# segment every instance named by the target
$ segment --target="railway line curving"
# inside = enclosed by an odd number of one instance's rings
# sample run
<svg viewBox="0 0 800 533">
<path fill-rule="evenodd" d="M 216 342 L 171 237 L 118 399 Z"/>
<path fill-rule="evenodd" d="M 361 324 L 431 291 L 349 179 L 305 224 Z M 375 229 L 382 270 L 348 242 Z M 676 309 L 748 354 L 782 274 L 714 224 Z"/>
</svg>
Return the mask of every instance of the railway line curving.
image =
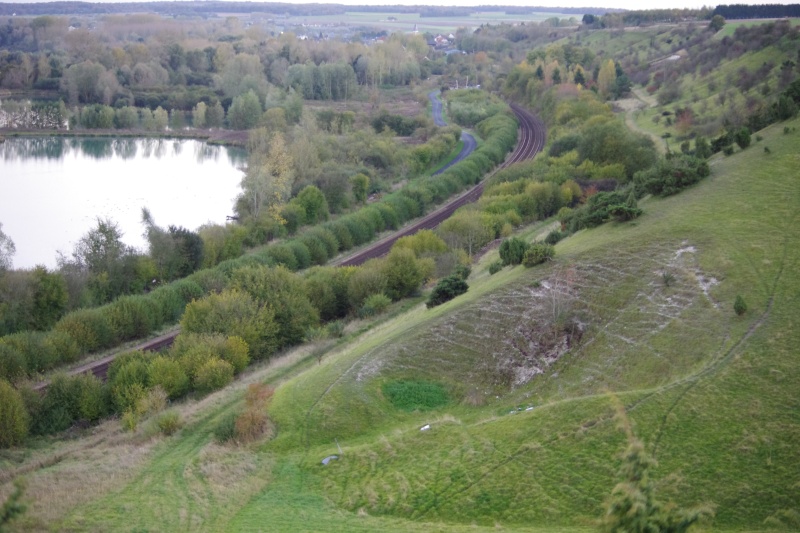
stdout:
<svg viewBox="0 0 800 533">
<path fill-rule="evenodd" d="M 354 266 L 362 264 L 369 259 L 381 257 L 387 254 L 393 245 L 399 238 L 413 234 L 422 229 L 433 229 L 449 217 L 459 208 L 479 199 L 484 189 L 486 179 L 498 171 L 513 164 L 530 159 L 543 149 L 546 141 L 546 127 L 533 113 L 521 106 L 513 103 L 509 105 L 519 121 L 518 141 L 514 150 L 507 159 L 479 183 L 458 197 L 411 224 L 351 255 L 330 263 L 335 266 Z M 87 363 L 71 371 L 70 374 L 90 373 L 104 380 L 110 365 L 119 353 L 115 353 L 93 362 Z M 155 351 L 171 345 L 179 333 L 178 329 L 174 330 L 135 346 L 127 350 Z M 45 380 L 33 386 L 33 390 L 44 390 L 48 384 Z M 475 148 L 474 144 L 467 154 L 462 151 L 459 155 L 460 160 Z M 464 133 L 462 139 L 466 135 L 475 143 L 471 135 Z M 439 117 L 441 120 L 441 104 L 439 104 Z M 469 144 L 465 140 L 465 149 Z M 434 103 L 434 118 L 436 108 Z"/>
</svg>

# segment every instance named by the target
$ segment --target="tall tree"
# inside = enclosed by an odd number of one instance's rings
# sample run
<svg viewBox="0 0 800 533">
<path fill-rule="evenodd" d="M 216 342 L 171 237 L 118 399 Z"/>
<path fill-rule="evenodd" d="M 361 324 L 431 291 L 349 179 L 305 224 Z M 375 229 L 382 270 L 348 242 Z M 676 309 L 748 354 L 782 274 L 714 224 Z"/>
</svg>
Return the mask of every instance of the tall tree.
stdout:
<svg viewBox="0 0 800 533">
<path fill-rule="evenodd" d="M 237 209 L 240 215 L 248 215 L 257 216 L 263 209 L 267 209 L 271 216 L 281 223 L 285 222 L 280 214 L 280 209 L 289 199 L 294 179 L 293 162 L 282 133 L 278 132 L 272 136 L 267 153 L 261 151 L 251 154 L 246 173 L 241 183 L 242 192 L 237 203 Z"/>
</svg>

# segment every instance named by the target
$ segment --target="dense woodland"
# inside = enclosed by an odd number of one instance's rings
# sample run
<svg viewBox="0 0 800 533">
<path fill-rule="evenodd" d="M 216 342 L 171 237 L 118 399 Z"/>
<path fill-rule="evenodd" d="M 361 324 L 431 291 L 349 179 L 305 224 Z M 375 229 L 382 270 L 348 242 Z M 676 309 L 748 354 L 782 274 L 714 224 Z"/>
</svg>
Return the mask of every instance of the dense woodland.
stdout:
<svg viewBox="0 0 800 533">
<path fill-rule="evenodd" d="M 238 222 L 194 228 L 159 226 L 145 209 L 141 215 L 149 250 L 126 247 L 113 220 L 98 220 L 56 269 L 13 270 L 13 237 L 1 233 L 0 377 L 22 388 L 0 390 L 21 405 L 19 431 L 1 442 L 4 447 L 23 442 L 27 434 L 48 434 L 116 411 L 133 427 L 153 396 L 181 397 L 192 391 L 200 395 L 225 385 L 252 360 L 265 360 L 281 349 L 321 336 L 340 334 L 345 320 L 375 315 L 391 304 L 439 282 L 430 306 L 459 293 L 472 256 L 490 242 L 508 237 L 519 225 L 556 216 L 561 225 L 540 248 L 505 241 L 500 264 L 537 264 L 552 255 L 551 245 L 574 232 L 613 220 L 626 222 L 642 214 L 636 202 L 646 195 L 672 195 L 710 174 L 706 160 L 713 152 L 747 148 L 751 133 L 770 123 L 795 116 L 800 102 L 798 29 L 783 21 L 738 28 L 731 36 L 715 39 L 719 21 L 700 20 L 710 13 L 646 12 L 585 17 L 579 29 L 551 25 L 491 26 L 456 32 L 454 47 L 465 53 L 447 54 L 429 47 L 426 36 L 396 34 L 374 43 L 302 40 L 290 33 L 274 36 L 257 24 L 244 26 L 238 18 L 178 20 L 149 15 L 15 17 L 0 27 L 0 88 L 34 99 L 3 103 L 4 126 L 22 129 L 91 129 L 154 132 L 246 130 L 249 159 L 236 209 Z M 503 98 L 535 108 L 549 128 L 547 151 L 534 160 L 493 175 L 480 201 L 459 211 L 436 230 L 401 240 L 387 257 L 356 267 L 325 267 L 330 259 L 400 226 L 482 179 L 515 146 L 517 125 Z M 105 385 L 92 378 L 57 377 L 43 398 L 22 385 L 48 371 L 179 323 L 183 331 L 173 349 L 161 355 L 135 353 L 116 359 Z M 639 89 L 658 100 L 681 148 L 661 158 L 651 136 L 629 130 L 613 110 L 613 103 Z M 718 105 L 698 95 L 686 104 L 688 79 L 717 83 L 718 66 L 772 47 L 779 58 L 727 73 L 724 91 L 708 88 Z M 442 88 L 451 127 L 435 127 L 428 115 L 386 110 L 390 95 L 403 89 L 420 108 L 434 88 Z M 624 37 L 623 25 L 669 19 L 679 15 L 699 20 L 665 29 L 635 48 L 612 45 Z M 430 173 L 457 151 L 462 126 L 473 130 L 483 142 L 469 158 L 436 177 Z M 667 66 L 658 60 L 688 49 L 688 59 Z M 469 79 L 483 89 L 453 90 L 454 81 Z M 607 50 L 590 41 L 603 34 Z"/>
</svg>

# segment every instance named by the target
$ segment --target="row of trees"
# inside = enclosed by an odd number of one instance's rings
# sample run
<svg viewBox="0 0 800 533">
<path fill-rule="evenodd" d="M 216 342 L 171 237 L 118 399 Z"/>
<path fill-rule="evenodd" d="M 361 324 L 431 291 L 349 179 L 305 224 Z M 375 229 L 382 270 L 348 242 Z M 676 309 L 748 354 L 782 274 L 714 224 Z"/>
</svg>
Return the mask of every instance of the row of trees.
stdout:
<svg viewBox="0 0 800 533">
<path fill-rule="evenodd" d="M 64 430 L 80 419 L 91 423 L 113 413 L 121 415 L 126 426 L 133 427 L 158 401 L 178 399 L 190 393 L 205 394 L 226 385 L 252 361 L 265 360 L 278 350 L 320 337 L 320 325 L 349 317 L 365 317 L 384 309 L 388 303 L 416 294 L 424 282 L 436 276 L 445 276 L 457 268 L 464 278 L 470 271 L 462 266 L 468 258 L 449 249 L 442 240 L 428 230 L 399 240 L 386 258 L 373 260 L 359 267 L 317 267 L 298 275 L 283 266 L 274 267 L 244 263 L 221 278 L 217 290 L 187 303 L 180 319 L 181 333 L 168 351 L 162 354 L 134 352 L 117 357 L 109 368 L 107 383 L 90 376 L 55 376 L 43 397 L 24 387 L 18 390 L 9 387 L 6 380 L 20 378 L 24 369 L 9 367 L 9 361 L 31 360 L 42 349 L 61 342 L 49 352 L 79 351 L 71 340 L 93 327 L 96 334 L 104 317 L 110 320 L 104 327 L 121 340 L 146 332 L 127 319 L 136 315 L 139 326 L 159 310 L 140 297 L 117 300 L 106 313 L 95 311 L 91 325 L 87 313 L 61 322 L 55 332 L 37 336 L 42 341 L 35 346 L 25 346 L 18 341 L 35 341 L 29 334 L 6 337 L 0 344 L 1 355 L 0 396 L 4 411 L 0 413 L 1 447 L 20 444 L 29 433 L 40 435 Z M 340 327 L 332 327 L 330 331 L 341 331 Z"/>
<path fill-rule="evenodd" d="M 260 28 L 252 28 L 247 32 L 232 22 L 222 27 L 216 23 L 196 20 L 171 21 L 164 32 L 156 37 L 151 31 L 165 22 L 154 16 L 130 16 L 92 21 L 91 31 L 86 20 L 68 30 L 71 21 L 60 17 L 41 17 L 28 21 L 10 21 L 8 27 L 0 27 L 0 42 L 5 50 L 0 55 L 0 87 L 17 90 L 26 89 L 58 90 L 72 104 L 143 105 L 188 111 L 200 101 L 219 96 L 229 100 L 252 90 L 263 100 L 272 89 L 293 89 L 308 99 L 341 100 L 358 94 L 361 86 L 406 85 L 428 77 L 434 64 L 443 66 L 443 56 L 434 58 L 423 36 L 398 34 L 373 46 L 339 42 L 318 43 L 297 39 L 291 32 L 273 37 Z M 158 95 L 165 93 L 182 93 L 181 97 L 167 101 Z M 195 42 L 212 43 L 199 49 Z"/>
</svg>

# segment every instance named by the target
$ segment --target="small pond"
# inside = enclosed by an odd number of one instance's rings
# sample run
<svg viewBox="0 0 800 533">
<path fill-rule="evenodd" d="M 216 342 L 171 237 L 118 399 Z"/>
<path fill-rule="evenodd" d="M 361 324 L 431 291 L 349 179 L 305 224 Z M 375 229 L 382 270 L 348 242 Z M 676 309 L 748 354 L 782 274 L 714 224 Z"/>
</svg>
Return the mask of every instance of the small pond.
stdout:
<svg viewBox="0 0 800 533">
<path fill-rule="evenodd" d="M 141 222 L 141 209 L 147 206 L 159 226 L 181 226 L 194 230 L 208 222 L 225 224 L 226 216 L 232 214 L 247 153 L 242 149 L 213 146 L 197 140 L 122 138 L 39 137 L 35 138 L 8 138 L 0 146 L 0 220 L 2 231 L 15 242 L 14 268 L 29 268 L 39 264 L 54 268 L 58 251 L 70 256 L 77 241 L 96 225 L 96 218 L 108 218 L 116 222 L 124 234 L 123 242 L 144 251 L 147 247 Z"/>
</svg>

